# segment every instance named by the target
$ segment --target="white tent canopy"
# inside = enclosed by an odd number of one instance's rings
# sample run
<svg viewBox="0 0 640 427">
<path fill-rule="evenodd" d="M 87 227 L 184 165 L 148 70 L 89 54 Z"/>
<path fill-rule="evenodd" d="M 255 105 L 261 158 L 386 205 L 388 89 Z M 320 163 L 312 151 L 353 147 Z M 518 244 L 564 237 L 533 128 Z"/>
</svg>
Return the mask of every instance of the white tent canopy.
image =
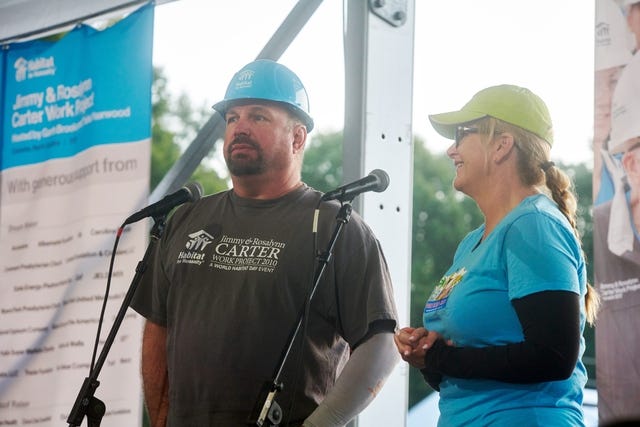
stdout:
<svg viewBox="0 0 640 427">
<path fill-rule="evenodd" d="M 104 0 L 94 1 L 72 0 L 0 0 L 0 43 L 4 43 L 38 37 L 51 33 L 59 32 L 67 27 L 71 27 L 77 23 L 97 17 L 104 17 L 114 12 L 122 12 L 123 9 L 137 6 L 149 0 Z M 165 3 L 173 0 L 158 0 L 157 4 Z"/>
</svg>

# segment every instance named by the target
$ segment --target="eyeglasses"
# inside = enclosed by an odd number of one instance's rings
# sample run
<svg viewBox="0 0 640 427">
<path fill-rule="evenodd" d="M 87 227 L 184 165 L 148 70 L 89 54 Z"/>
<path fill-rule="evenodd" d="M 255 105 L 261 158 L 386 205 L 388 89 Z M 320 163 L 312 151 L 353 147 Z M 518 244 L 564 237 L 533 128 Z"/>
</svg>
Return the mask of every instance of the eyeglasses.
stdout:
<svg viewBox="0 0 640 427">
<path fill-rule="evenodd" d="M 462 140 L 463 139 L 467 136 L 471 134 L 479 133 L 479 129 L 476 127 L 459 126 L 456 128 L 455 135 L 455 147 L 458 148 Z"/>
</svg>

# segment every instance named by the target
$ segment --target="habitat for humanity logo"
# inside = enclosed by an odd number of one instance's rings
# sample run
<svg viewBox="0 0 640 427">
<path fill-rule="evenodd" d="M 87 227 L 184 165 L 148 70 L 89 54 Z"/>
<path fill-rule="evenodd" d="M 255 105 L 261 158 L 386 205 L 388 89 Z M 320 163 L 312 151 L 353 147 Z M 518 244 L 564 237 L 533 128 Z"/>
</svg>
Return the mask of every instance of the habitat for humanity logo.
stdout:
<svg viewBox="0 0 640 427">
<path fill-rule="evenodd" d="M 235 88 L 238 89 L 242 89 L 251 87 L 253 83 L 253 77 L 255 73 L 253 70 L 248 69 L 240 72 L 239 73 L 236 79 Z"/>
<path fill-rule="evenodd" d="M 203 230 L 198 231 L 188 235 L 189 239 L 185 245 L 186 251 L 180 251 L 176 262 L 177 264 L 186 263 L 200 265 L 204 262 L 205 255 L 204 250 L 209 244 L 213 242 L 214 238 L 213 236 Z"/>
<path fill-rule="evenodd" d="M 597 47 L 606 47 L 612 44 L 611 36 L 611 32 L 610 25 L 605 22 L 598 22 L 595 27 L 595 43 Z"/>
<path fill-rule="evenodd" d="M 19 82 L 28 79 L 46 76 L 55 75 L 56 68 L 53 55 L 48 57 L 41 57 L 29 60 L 23 57 L 19 57 L 14 63 L 14 67 L 16 71 L 15 80 Z"/>
</svg>

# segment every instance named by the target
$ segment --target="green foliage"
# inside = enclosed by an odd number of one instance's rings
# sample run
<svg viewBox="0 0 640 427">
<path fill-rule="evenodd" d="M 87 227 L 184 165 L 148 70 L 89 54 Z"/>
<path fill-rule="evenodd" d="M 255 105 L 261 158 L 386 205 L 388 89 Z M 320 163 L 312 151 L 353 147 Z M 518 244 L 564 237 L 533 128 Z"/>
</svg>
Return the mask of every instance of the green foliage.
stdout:
<svg viewBox="0 0 640 427">
<path fill-rule="evenodd" d="M 152 132 L 150 188 L 154 189 L 167 172 L 180 156 L 182 152 L 182 147 L 191 142 L 208 118 L 210 114 L 205 107 L 194 108 L 186 95 L 180 95 L 176 101 L 169 92 L 167 86 L 167 80 L 162 69 L 154 67 L 154 76 L 152 90 Z M 209 194 L 223 190 L 228 187 L 227 183 L 207 162 L 208 158 L 200 164 L 189 179 L 202 184 L 205 194 Z"/>
<path fill-rule="evenodd" d="M 593 283 L 593 261 L 591 263 L 593 251 L 593 228 L 592 213 L 593 202 L 592 191 L 593 187 L 592 178 L 592 171 L 587 168 L 585 164 L 569 165 L 559 164 L 558 166 L 570 176 L 574 184 L 574 188 L 578 198 L 578 204 L 577 211 L 578 219 L 577 224 L 582 240 L 583 247 L 588 261 L 587 268 L 589 281 Z"/>
<path fill-rule="evenodd" d="M 151 174 L 150 185 L 152 189 L 158 184 L 166 172 L 178 158 L 180 154 L 180 149 L 174 140 L 174 134 L 168 129 L 166 124 L 167 118 L 171 114 L 170 103 L 170 96 L 168 92 L 166 77 L 161 69 L 154 68 L 154 75 L 152 89 L 152 134 L 151 157 Z"/>
<path fill-rule="evenodd" d="M 305 183 L 318 190 L 325 192 L 342 185 L 342 165 L 343 135 L 341 131 L 328 134 L 315 134 L 305 151 L 305 157 L 302 169 L 302 178 Z"/>
</svg>

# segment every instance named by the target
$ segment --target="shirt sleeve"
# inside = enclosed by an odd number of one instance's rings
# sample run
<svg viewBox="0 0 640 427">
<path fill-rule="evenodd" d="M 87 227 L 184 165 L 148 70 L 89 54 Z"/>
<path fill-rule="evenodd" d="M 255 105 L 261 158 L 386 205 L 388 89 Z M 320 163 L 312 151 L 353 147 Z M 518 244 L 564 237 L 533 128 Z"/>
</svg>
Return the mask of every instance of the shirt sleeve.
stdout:
<svg viewBox="0 0 640 427">
<path fill-rule="evenodd" d="M 365 337 L 374 321 L 389 320 L 388 324 L 392 324 L 391 331 L 395 327 L 397 316 L 390 274 L 381 246 L 367 225 L 355 216 L 347 226 L 351 228 L 342 238 L 336 249 L 336 279 L 337 311 L 342 334 L 353 349 Z"/>
<path fill-rule="evenodd" d="M 555 218 L 539 213 L 530 213 L 522 216 L 513 222 L 506 234 L 503 247 L 506 262 L 507 278 L 509 285 L 509 298 L 513 300 L 537 292 L 549 290 L 560 290 L 580 293 L 580 281 L 579 272 L 583 271 L 583 261 L 580 245 L 569 226 Z"/>
<path fill-rule="evenodd" d="M 505 345 L 481 347 L 462 347 L 448 346 L 443 340 L 439 340 L 425 354 L 425 367 L 421 372 L 431 386 L 437 390 L 442 375 L 468 379 L 488 379 L 512 383 L 529 383 L 562 380 L 570 376 L 578 359 L 580 340 L 580 306 L 579 295 L 573 292 L 561 291 L 544 291 L 511 301 L 523 328 L 524 338 L 522 342 Z"/>
</svg>

